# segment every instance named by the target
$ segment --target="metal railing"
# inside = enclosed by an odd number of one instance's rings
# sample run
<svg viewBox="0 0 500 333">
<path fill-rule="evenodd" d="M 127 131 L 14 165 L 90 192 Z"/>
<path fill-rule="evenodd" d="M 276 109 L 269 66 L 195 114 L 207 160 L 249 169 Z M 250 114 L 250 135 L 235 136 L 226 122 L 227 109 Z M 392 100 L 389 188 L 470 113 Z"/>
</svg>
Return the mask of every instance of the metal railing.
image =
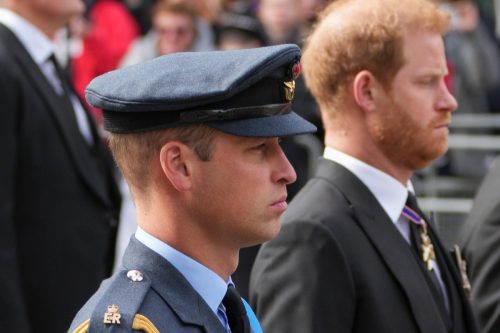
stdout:
<svg viewBox="0 0 500 333">
<path fill-rule="evenodd" d="M 422 208 L 427 211 L 436 213 L 455 214 L 466 214 L 470 211 L 473 201 L 473 195 L 480 183 L 480 179 L 473 180 L 464 178 L 457 177 L 441 176 L 431 171 L 426 173 L 422 182 L 420 197 L 419 202 Z M 500 136 L 499 134 L 484 134 L 484 130 L 489 130 L 493 133 L 497 130 L 500 130 L 500 114 L 478 113 L 468 114 L 453 114 L 450 126 L 449 145 L 449 150 L 464 150 L 489 153 L 488 152 L 500 153 Z M 471 134 L 458 133 L 454 133 L 454 129 L 461 133 L 464 130 L 470 130 Z M 468 197 L 463 197 L 463 192 L 472 194 Z M 476 130 L 483 130 L 483 133 L 473 134 Z M 460 196 L 453 196 L 454 192 L 456 194 L 460 193 Z M 447 193 L 445 198 L 441 193 Z"/>
</svg>

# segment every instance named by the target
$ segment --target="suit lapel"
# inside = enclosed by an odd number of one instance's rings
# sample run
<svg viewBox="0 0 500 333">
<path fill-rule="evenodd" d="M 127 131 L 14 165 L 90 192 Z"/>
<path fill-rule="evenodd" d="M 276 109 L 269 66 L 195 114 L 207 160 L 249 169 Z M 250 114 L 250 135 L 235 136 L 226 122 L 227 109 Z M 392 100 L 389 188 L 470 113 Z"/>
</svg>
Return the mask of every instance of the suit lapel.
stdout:
<svg viewBox="0 0 500 333">
<path fill-rule="evenodd" d="M 69 98 L 58 96 L 55 92 L 38 66 L 12 32 L 0 23 L 0 37 L 9 45 L 15 61 L 18 62 L 27 79 L 37 91 L 42 99 L 47 105 L 47 109 L 54 120 L 56 125 L 60 132 L 62 144 L 66 146 L 70 155 L 74 162 L 77 170 L 93 193 L 105 203 L 109 203 L 108 195 L 105 193 L 106 187 L 97 181 L 103 178 L 98 172 L 95 165 L 91 162 L 90 150 L 83 138 L 78 127 L 75 114 Z"/>
<path fill-rule="evenodd" d="M 132 237 L 124 257 L 124 266 L 128 268 L 140 269 L 145 271 L 151 277 L 152 287 L 158 293 L 185 324 L 196 325 L 204 328 L 206 332 L 216 332 L 225 333 L 224 328 L 215 314 L 197 292 L 193 288 L 177 269 L 162 257 Z"/>
<path fill-rule="evenodd" d="M 460 275 L 448 252 L 439 240 L 437 235 L 433 228 L 432 224 L 430 223 L 429 232 L 436 250 L 436 253 L 442 277 L 447 288 L 450 302 L 450 312 L 452 316 L 453 326 L 453 332 L 460 333 L 458 332 L 477 331 L 474 320 L 470 319 L 475 317 L 467 305 L 469 301 L 468 301 L 462 288 L 462 283 Z"/>
<path fill-rule="evenodd" d="M 446 332 L 446 328 L 439 315 L 439 311 L 424 277 L 417 264 L 415 256 L 411 253 L 411 249 L 371 192 L 359 179 L 341 165 L 331 161 L 322 160 L 319 166 L 317 176 L 329 180 L 343 192 L 350 205 L 357 222 L 370 240 L 404 291 L 407 297 L 414 316 L 421 332 Z"/>
</svg>

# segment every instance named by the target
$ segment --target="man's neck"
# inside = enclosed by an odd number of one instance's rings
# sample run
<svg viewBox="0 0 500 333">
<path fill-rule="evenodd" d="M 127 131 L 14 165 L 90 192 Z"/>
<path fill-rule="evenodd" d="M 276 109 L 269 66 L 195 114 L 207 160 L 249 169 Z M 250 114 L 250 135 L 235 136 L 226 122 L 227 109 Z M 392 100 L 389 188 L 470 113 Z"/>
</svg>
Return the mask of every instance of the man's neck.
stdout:
<svg viewBox="0 0 500 333">
<path fill-rule="evenodd" d="M 14 1 L 6 2 L 5 8 L 13 12 L 22 17 L 33 25 L 37 28 L 51 40 L 53 40 L 55 35 L 57 31 L 65 25 L 65 23 L 60 23 L 54 18 L 48 20 L 48 19 L 41 17 L 29 7 L 25 6 L 24 2 Z"/>
<path fill-rule="evenodd" d="M 170 221 L 164 216 L 156 218 L 150 214 L 146 215 L 142 214 L 138 211 L 137 216 L 138 225 L 147 232 L 182 253 L 208 268 L 227 281 L 231 274 L 233 274 L 237 267 L 239 259 L 239 248 L 227 248 L 217 235 L 207 235 L 202 229 L 190 227 L 197 224 L 191 224 L 185 219 L 176 216 L 174 221 Z M 178 223 L 182 220 L 182 226 Z"/>
<path fill-rule="evenodd" d="M 355 138 L 344 136 L 338 136 L 329 134 L 325 134 L 325 139 L 326 145 L 334 149 L 338 150 L 370 165 L 379 170 L 383 171 L 397 180 L 405 186 L 412 175 L 413 171 L 400 166 L 394 165 L 379 149 L 376 145 L 372 144 L 368 141 L 356 141 Z"/>
</svg>

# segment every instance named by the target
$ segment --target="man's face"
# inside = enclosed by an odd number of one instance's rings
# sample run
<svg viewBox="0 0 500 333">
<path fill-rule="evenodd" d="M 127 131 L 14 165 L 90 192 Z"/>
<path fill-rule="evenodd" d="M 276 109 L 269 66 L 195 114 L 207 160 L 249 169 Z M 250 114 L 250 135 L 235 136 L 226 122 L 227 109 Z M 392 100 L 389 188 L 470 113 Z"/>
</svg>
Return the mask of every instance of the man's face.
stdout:
<svg viewBox="0 0 500 333">
<path fill-rule="evenodd" d="M 216 131 L 214 141 L 214 150 L 210 161 L 197 163 L 193 181 L 194 189 L 190 204 L 196 220 L 207 235 L 217 243 L 221 243 L 232 248 L 238 248 L 254 245 L 270 239 L 276 236 L 280 228 L 279 218 L 287 208 L 286 199 L 287 192 L 286 185 L 296 180 L 296 174 L 283 152 L 277 138 L 248 138 L 235 136 Z"/>
<path fill-rule="evenodd" d="M 190 50 L 195 38 L 195 33 L 192 21 L 190 17 L 186 15 L 166 12 L 160 12 L 154 17 L 153 24 L 158 36 L 158 50 L 160 55 L 164 55 L 176 52 L 181 52 Z"/>
<path fill-rule="evenodd" d="M 60 22 L 60 27 L 68 23 L 71 18 L 77 15 L 84 14 L 85 6 L 82 0 L 29 0 L 29 6 L 31 6 L 31 10 L 36 13 L 40 17 L 45 17 L 46 20 L 51 20 L 56 22 Z"/>
<path fill-rule="evenodd" d="M 386 91 L 382 96 L 379 115 L 372 124 L 371 129 L 382 152 L 396 166 L 411 171 L 425 167 L 432 161 L 446 152 L 448 146 L 447 141 L 449 132 L 448 127 L 451 120 L 451 112 L 455 110 L 457 106 L 456 100 L 449 92 L 445 84 L 444 78 L 447 73 L 447 67 L 442 39 L 439 34 L 411 28 L 404 36 L 404 51 L 405 63 L 395 77 L 390 91 Z"/>
<path fill-rule="evenodd" d="M 259 17 L 263 24 L 271 29 L 284 30 L 290 29 L 292 27 L 296 24 L 299 18 L 299 10 L 297 0 L 261 0 L 259 3 Z"/>
</svg>

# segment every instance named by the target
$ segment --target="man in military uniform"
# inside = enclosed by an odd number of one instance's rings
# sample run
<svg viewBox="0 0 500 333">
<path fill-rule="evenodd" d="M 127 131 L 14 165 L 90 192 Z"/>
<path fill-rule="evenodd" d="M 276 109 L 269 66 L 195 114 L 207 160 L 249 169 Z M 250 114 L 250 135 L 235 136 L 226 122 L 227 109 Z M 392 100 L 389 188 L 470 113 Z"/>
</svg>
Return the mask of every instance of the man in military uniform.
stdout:
<svg viewBox="0 0 500 333">
<path fill-rule="evenodd" d="M 279 218 L 286 209 L 286 185 L 295 181 L 296 175 L 280 147 L 278 137 L 313 132 L 315 127 L 291 111 L 290 103 L 293 97 L 294 80 L 300 71 L 298 47 L 293 44 L 246 50 L 173 54 L 109 73 L 95 79 L 86 89 L 86 97 L 91 104 L 103 110 L 105 128 L 110 131 L 110 147 L 121 170 L 130 187 L 137 209 L 138 228 L 125 253 L 121 269 L 112 277 L 105 281 L 74 319 L 69 332 L 236 332 L 262 332 L 248 304 L 239 297 L 230 278 L 237 266 L 239 249 L 274 238 L 280 229 Z"/>
</svg>

